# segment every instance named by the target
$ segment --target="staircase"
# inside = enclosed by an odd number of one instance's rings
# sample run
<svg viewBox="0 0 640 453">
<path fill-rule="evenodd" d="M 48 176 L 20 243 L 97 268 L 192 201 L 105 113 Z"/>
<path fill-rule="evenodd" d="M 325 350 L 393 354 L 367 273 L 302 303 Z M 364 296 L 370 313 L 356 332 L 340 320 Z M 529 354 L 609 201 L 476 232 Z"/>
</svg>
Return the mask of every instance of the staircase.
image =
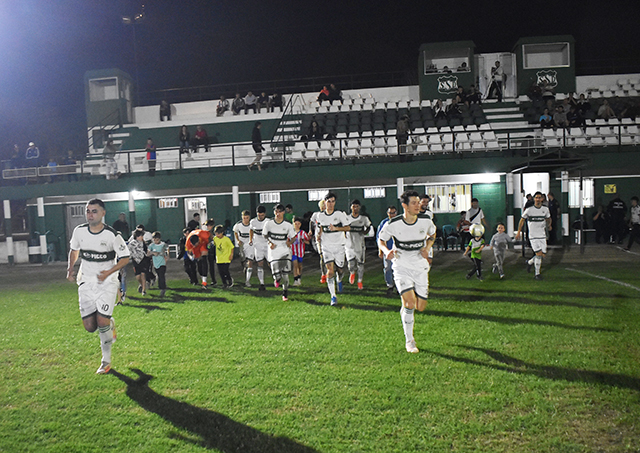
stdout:
<svg viewBox="0 0 640 453">
<path fill-rule="evenodd" d="M 290 152 L 296 141 L 300 141 L 300 133 L 302 122 L 302 118 L 304 114 L 304 99 L 298 94 L 292 96 L 285 107 L 281 120 L 270 143 L 272 152 Z"/>
<path fill-rule="evenodd" d="M 504 140 L 509 139 L 511 147 L 525 146 L 528 147 L 533 146 L 539 137 L 539 130 L 530 124 L 525 118 L 518 104 L 514 101 L 509 101 L 498 103 L 492 100 L 488 100 L 483 102 L 482 106 L 487 120 L 491 127 L 495 131 L 497 139 Z"/>
</svg>

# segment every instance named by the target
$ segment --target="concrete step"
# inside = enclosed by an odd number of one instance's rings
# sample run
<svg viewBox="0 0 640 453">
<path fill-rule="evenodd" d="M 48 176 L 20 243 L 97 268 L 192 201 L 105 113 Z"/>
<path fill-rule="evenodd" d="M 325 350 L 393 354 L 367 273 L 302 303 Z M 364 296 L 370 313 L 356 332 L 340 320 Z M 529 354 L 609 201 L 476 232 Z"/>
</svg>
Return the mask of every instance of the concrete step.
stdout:
<svg viewBox="0 0 640 453">
<path fill-rule="evenodd" d="M 487 121 L 490 122 L 500 120 L 508 120 L 506 121 L 514 120 L 518 120 L 524 118 L 524 115 L 521 113 L 509 113 L 507 114 L 497 114 L 495 115 L 491 114 L 486 114 Z"/>
<path fill-rule="evenodd" d="M 493 130 L 516 129 L 526 129 L 530 127 L 529 123 L 525 121 L 513 121 L 509 122 L 489 122 Z"/>
<path fill-rule="evenodd" d="M 520 109 L 517 107 L 499 107 L 497 108 L 487 108 L 483 109 L 485 113 L 486 114 L 503 113 L 520 112 Z"/>
</svg>

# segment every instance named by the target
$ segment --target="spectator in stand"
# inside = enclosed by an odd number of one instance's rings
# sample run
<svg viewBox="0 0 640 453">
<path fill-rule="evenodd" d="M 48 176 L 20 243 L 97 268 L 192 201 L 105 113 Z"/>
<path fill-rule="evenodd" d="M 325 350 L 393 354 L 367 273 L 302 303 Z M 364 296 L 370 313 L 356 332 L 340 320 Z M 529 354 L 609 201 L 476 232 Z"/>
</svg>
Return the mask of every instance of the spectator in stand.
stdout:
<svg viewBox="0 0 640 453">
<path fill-rule="evenodd" d="M 341 90 L 337 89 L 337 87 L 332 82 L 329 87 L 329 93 L 328 97 L 331 104 L 335 101 L 341 101 L 341 103 L 343 99 Z"/>
<path fill-rule="evenodd" d="M 609 242 L 610 238 L 609 223 L 609 217 L 603 205 L 599 205 L 596 213 L 593 217 L 593 226 L 595 230 L 595 239 L 596 243 L 600 244 L 602 239 L 605 244 Z"/>
<path fill-rule="evenodd" d="M 569 113 L 567 116 L 567 120 L 570 127 L 582 127 L 586 126 L 584 117 L 576 105 L 571 105 Z"/>
<path fill-rule="evenodd" d="M 117 165 L 115 158 L 118 151 L 118 147 L 114 144 L 113 139 L 108 139 L 107 143 L 103 149 L 103 153 L 104 161 L 106 169 L 106 179 L 117 179 L 119 175 Z"/>
<path fill-rule="evenodd" d="M 155 176 L 156 162 L 156 147 L 151 138 L 148 138 L 147 143 L 145 148 L 147 161 L 148 161 L 148 172 L 149 176 Z"/>
<path fill-rule="evenodd" d="M 443 73 L 446 73 L 451 74 L 452 72 L 452 71 L 449 67 L 445 65 L 442 70 Z"/>
<path fill-rule="evenodd" d="M 442 119 L 446 119 L 446 113 L 445 108 L 441 99 L 438 99 L 432 109 L 434 118 L 436 120 Z"/>
<path fill-rule="evenodd" d="M 320 92 L 317 98 L 318 103 L 320 103 L 320 104 L 325 100 L 329 100 L 329 94 L 330 94 L 328 89 L 327 86 L 323 86 L 323 88 Z"/>
<path fill-rule="evenodd" d="M 232 109 L 233 115 L 239 115 L 241 111 L 245 108 L 245 103 L 244 99 L 241 98 L 239 93 L 236 93 L 236 95 L 234 99 L 231 107 Z"/>
<path fill-rule="evenodd" d="M 570 111 L 571 104 L 569 100 L 569 98 L 565 98 L 562 102 L 563 111 L 568 115 L 568 114 Z"/>
<path fill-rule="evenodd" d="M 216 114 L 218 117 L 223 116 L 225 112 L 229 110 L 229 101 L 224 97 L 226 96 L 222 95 L 219 100 L 216 109 Z"/>
<path fill-rule="evenodd" d="M 244 99 L 245 109 L 245 114 L 247 114 L 249 109 L 252 109 L 254 114 L 257 113 L 257 98 L 250 90 L 245 97 Z"/>
<path fill-rule="evenodd" d="M 10 168 L 15 169 L 22 168 L 24 165 L 24 156 L 21 152 L 18 145 L 14 143 L 14 147 L 12 155 L 10 161 Z"/>
<path fill-rule="evenodd" d="M 270 104 L 270 100 L 268 94 L 267 96 L 265 92 L 262 92 L 258 98 L 257 101 L 258 109 L 266 108 L 268 112 L 269 110 Z"/>
<path fill-rule="evenodd" d="M 261 166 L 262 152 L 264 149 L 261 143 L 261 122 L 259 121 L 255 123 L 252 133 L 252 146 L 256 155 L 255 159 L 248 165 L 248 169 L 250 172 L 252 168 L 255 164 L 260 172 L 262 170 Z"/>
<path fill-rule="evenodd" d="M 407 152 L 407 144 L 409 136 L 410 131 L 409 122 L 409 118 L 405 113 L 400 119 L 397 123 L 396 128 L 396 136 L 398 147 L 398 154 L 403 154 Z"/>
<path fill-rule="evenodd" d="M 462 62 L 458 68 L 457 67 L 457 72 L 467 72 L 469 71 L 469 67 L 468 67 L 466 62 Z"/>
<path fill-rule="evenodd" d="M 527 95 L 530 99 L 530 100 L 534 102 L 542 100 L 542 91 L 540 87 L 537 83 L 534 82 L 530 87 L 527 93 Z"/>
<path fill-rule="evenodd" d="M 469 105 L 469 102 L 467 101 L 467 97 L 465 93 L 463 86 L 459 86 L 456 93 L 455 99 L 457 100 L 458 104 L 463 104 Z"/>
<path fill-rule="evenodd" d="M 462 114 L 462 111 L 460 106 L 458 103 L 457 97 L 453 98 L 451 103 L 447 106 L 445 110 L 447 119 L 450 120 L 456 118 L 461 118 Z"/>
<path fill-rule="evenodd" d="M 543 114 L 540 116 L 539 121 L 541 127 L 544 128 L 553 128 L 554 124 L 553 118 L 549 115 L 549 110 L 545 107 Z"/>
<path fill-rule="evenodd" d="M 38 167 L 40 158 L 40 150 L 36 146 L 34 142 L 30 142 L 28 147 L 25 153 L 26 167 Z"/>
<path fill-rule="evenodd" d="M 51 183 L 56 182 L 57 178 L 55 175 L 56 175 L 57 171 L 57 163 L 55 157 L 50 157 L 47 165 L 49 174 L 49 177 L 47 183 Z"/>
<path fill-rule="evenodd" d="M 274 93 L 271 97 L 270 108 L 270 112 L 273 112 L 275 107 L 278 107 L 282 112 L 283 105 L 283 101 L 282 96 L 278 93 Z"/>
<path fill-rule="evenodd" d="M 626 224 L 625 219 L 627 212 L 627 207 L 625 202 L 617 195 L 608 205 L 607 210 L 610 220 L 612 238 L 614 243 L 621 244 L 626 232 Z"/>
<path fill-rule="evenodd" d="M 74 152 L 72 150 L 68 150 L 67 155 L 67 157 L 62 161 L 62 165 L 69 166 L 76 166 L 77 162 L 74 156 Z M 71 173 L 72 169 L 67 169 L 68 175 L 68 181 L 70 182 L 74 181 L 76 182 L 78 181 L 78 177 L 76 173 L 75 172 Z"/>
<path fill-rule="evenodd" d="M 166 100 L 162 100 L 160 106 L 160 121 L 164 121 L 164 117 L 166 117 L 167 121 L 171 121 L 171 106 Z"/>
<path fill-rule="evenodd" d="M 194 136 L 193 141 L 192 147 L 194 152 L 198 153 L 198 149 L 201 144 L 204 148 L 205 152 L 209 152 L 209 139 L 208 135 L 206 131 L 202 126 L 198 125 L 196 128 L 196 132 Z"/>
<path fill-rule="evenodd" d="M 487 98 L 492 98 L 493 94 L 496 93 L 498 102 L 502 102 L 503 94 L 503 85 L 506 77 L 503 69 L 500 64 L 500 61 L 496 61 L 494 67 L 491 68 L 491 82 Z"/>
<path fill-rule="evenodd" d="M 608 119 L 617 117 L 614 111 L 609 104 L 608 100 L 606 98 L 598 110 L 597 116 L 602 119 L 608 120 Z"/>
<path fill-rule="evenodd" d="M 187 126 L 183 125 L 180 130 L 179 139 L 180 147 L 179 151 L 181 155 L 182 154 L 189 151 L 190 147 L 191 139 L 190 133 Z"/>
<path fill-rule="evenodd" d="M 475 85 L 470 85 L 470 88 L 468 94 L 467 92 L 466 101 L 470 104 L 481 104 L 481 97 L 482 99 L 481 93 L 477 88 Z"/>
<path fill-rule="evenodd" d="M 317 141 L 323 140 L 324 136 L 322 128 L 321 128 L 317 122 L 317 121 L 313 120 L 310 125 L 309 128 L 306 138 L 308 139 L 306 140 L 319 140 Z"/>
<path fill-rule="evenodd" d="M 590 102 L 586 99 L 584 94 L 580 94 L 577 104 L 578 110 L 582 113 L 583 117 L 587 112 L 591 110 L 591 106 Z"/>
<path fill-rule="evenodd" d="M 549 83 L 545 81 L 544 81 L 541 86 L 542 95 L 542 99 L 548 104 L 549 101 L 554 102 L 555 102 L 555 93 L 553 89 Z"/>
<path fill-rule="evenodd" d="M 568 127 L 567 117 L 566 113 L 565 113 L 562 105 L 559 105 L 556 109 L 556 111 L 553 117 L 554 123 L 554 125 L 558 128 L 563 128 Z"/>
<path fill-rule="evenodd" d="M 565 101 L 569 104 L 569 108 L 571 106 L 576 106 L 578 105 L 577 101 L 574 96 L 575 93 L 571 92 L 569 92 L 567 98 L 565 98 Z"/>
<path fill-rule="evenodd" d="M 627 245 L 624 250 L 628 252 L 635 241 L 640 242 L 640 206 L 638 203 L 639 200 L 637 196 L 633 196 L 631 199 L 630 215 L 629 226 L 629 240 Z"/>
<path fill-rule="evenodd" d="M 629 99 L 629 103 L 628 103 L 622 108 L 620 116 L 622 118 L 629 118 L 635 120 L 640 114 L 640 104 L 637 100 Z"/>
</svg>

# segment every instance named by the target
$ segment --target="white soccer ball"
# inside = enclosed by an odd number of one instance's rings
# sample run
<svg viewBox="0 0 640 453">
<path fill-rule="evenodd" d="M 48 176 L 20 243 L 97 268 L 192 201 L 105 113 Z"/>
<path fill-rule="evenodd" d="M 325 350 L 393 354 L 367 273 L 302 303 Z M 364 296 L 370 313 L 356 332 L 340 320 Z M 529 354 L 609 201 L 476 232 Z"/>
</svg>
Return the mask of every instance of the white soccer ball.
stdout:
<svg viewBox="0 0 640 453">
<path fill-rule="evenodd" d="M 470 232 L 473 237 L 480 237 L 484 234 L 485 230 L 484 226 L 481 224 L 472 224 L 470 228 Z"/>
</svg>

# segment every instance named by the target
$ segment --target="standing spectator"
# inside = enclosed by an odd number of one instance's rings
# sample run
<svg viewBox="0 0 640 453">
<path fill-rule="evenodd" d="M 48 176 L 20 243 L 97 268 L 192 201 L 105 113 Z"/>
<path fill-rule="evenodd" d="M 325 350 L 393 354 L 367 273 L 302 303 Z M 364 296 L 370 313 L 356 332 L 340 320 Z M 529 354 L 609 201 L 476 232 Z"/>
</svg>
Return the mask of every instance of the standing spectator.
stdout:
<svg viewBox="0 0 640 453">
<path fill-rule="evenodd" d="M 120 233 L 124 238 L 128 238 L 130 235 L 130 228 L 126 219 L 126 214 L 123 212 L 121 212 L 118 219 L 112 225 L 113 229 Z"/>
<path fill-rule="evenodd" d="M 398 154 L 403 154 L 407 152 L 407 144 L 410 131 L 409 124 L 409 118 L 407 115 L 403 115 L 397 123 L 396 133 L 396 137 L 398 146 Z"/>
<path fill-rule="evenodd" d="M 57 163 L 55 157 L 50 157 L 49 161 L 47 165 L 48 169 L 49 177 L 48 183 L 49 181 L 51 183 L 56 182 L 57 178 L 55 175 L 57 174 Z"/>
<path fill-rule="evenodd" d="M 229 101 L 224 97 L 226 96 L 222 95 L 219 100 L 216 109 L 216 114 L 218 117 L 223 116 L 225 112 L 229 110 Z"/>
<path fill-rule="evenodd" d="M 193 214 L 193 219 L 188 222 L 187 227 L 190 231 L 197 230 L 195 229 L 200 229 L 200 213 L 197 212 Z"/>
<path fill-rule="evenodd" d="M 230 273 L 229 268 L 234 255 L 234 246 L 232 242 L 225 234 L 225 228 L 221 225 L 216 225 L 214 231 L 215 235 L 212 241 L 215 249 L 216 262 L 224 290 L 233 286 L 233 280 Z"/>
<path fill-rule="evenodd" d="M 308 234 L 301 229 L 302 223 L 300 218 L 296 217 L 293 222 L 295 235 L 292 241 L 292 253 L 293 271 L 294 279 L 293 286 L 301 286 L 301 276 L 304 256 L 305 254 L 305 245 L 310 243 Z"/>
<path fill-rule="evenodd" d="M 473 224 L 484 224 L 485 228 L 490 228 L 485 218 L 482 210 L 479 206 L 479 202 L 477 198 L 472 198 L 471 203 L 471 207 L 466 213 L 465 220 L 465 224 L 469 226 Z"/>
<path fill-rule="evenodd" d="M 256 155 L 255 159 L 248 165 L 249 172 L 255 164 L 260 172 L 262 170 L 261 166 L 262 152 L 264 149 L 261 143 L 262 141 L 260 129 L 261 129 L 261 122 L 257 121 L 254 126 L 252 133 L 252 146 Z"/>
<path fill-rule="evenodd" d="M 155 176 L 156 164 L 156 147 L 151 138 L 148 138 L 147 143 L 145 148 L 147 161 L 148 161 L 148 169 L 149 176 Z"/>
<path fill-rule="evenodd" d="M 625 235 L 626 226 L 625 219 L 627 211 L 626 203 L 617 195 L 608 205 L 607 210 L 609 215 L 610 221 L 612 238 L 614 243 L 621 244 Z"/>
<path fill-rule="evenodd" d="M 560 205 L 553 192 L 548 192 L 548 208 L 550 213 L 551 219 L 549 231 L 549 244 L 553 245 L 557 242 L 558 221 L 559 219 Z"/>
<path fill-rule="evenodd" d="M 72 150 L 68 150 L 67 157 L 63 160 L 62 165 L 68 166 L 72 166 L 77 167 L 77 162 L 74 156 L 74 152 Z M 76 168 L 71 169 L 67 169 L 68 177 L 69 182 L 75 181 L 76 182 L 78 181 L 78 177 L 76 173 Z"/>
<path fill-rule="evenodd" d="M 294 218 L 293 207 L 290 203 L 285 206 L 285 210 L 284 219 L 289 222 L 293 224 Z"/>
<path fill-rule="evenodd" d="M 254 114 L 257 113 L 257 98 L 250 90 L 245 97 L 244 99 L 245 109 L 245 114 L 247 114 L 249 109 L 252 109 Z"/>
<path fill-rule="evenodd" d="M 34 142 L 30 142 L 28 147 L 25 153 L 26 167 L 39 167 L 40 151 L 36 146 Z"/>
<path fill-rule="evenodd" d="M 494 67 L 491 68 L 491 82 L 489 92 L 487 98 L 492 98 L 494 91 L 497 96 L 498 102 L 502 102 L 503 96 L 503 85 L 505 77 L 504 71 L 500 64 L 500 61 L 496 61 Z"/>
<path fill-rule="evenodd" d="M 601 243 L 601 239 L 606 243 L 608 243 L 610 239 L 609 224 L 609 217 L 603 205 L 599 205 L 596 212 L 593 217 L 593 224 L 595 231 L 595 240 L 597 244 Z"/>
<path fill-rule="evenodd" d="M 168 120 L 166 121 L 171 121 L 171 106 L 166 100 L 162 100 L 160 106 L 160 121 L 164 121 L 165 116 Z"/>
<path fill-rule="evenodd" d="M 106 169 L 106 179 L 118 179 L 117 163 L 115 159 L 118 149 L 114 143 L 113 139 L 109 138 L 103 150 L 103 155 L 105 163 Z"/>
<path fill-rule="evenodd" d="M 158 286 L 160 290 L 159 297 L 164 297 L 166 290 L 166 280 L 165 276 L 166 272 L 166 258 L 168 255 L 168 247 L 166 243 L 162 242 L 160 232 L 157 231 L 152 234 L 153 242 L 148 247 L 148 255 L 152 258 L 152 263 L 158 277 Z"/>
<path fill-rule="evenodd" d="M 179 151 L 181 155 L 182 154 L 189 151 L 190 147 L 191 139 L 190 133 L 187 126 L 183 125 L 180 130 L 179 139 L 180 147 Z"/>
<path fill-rule="evenodd" d="M 631 199 L 630 215 L 629 228 L 630 226 L 629 236 L 629 240 L 625 251 L 629 251 L 634 242 L 636 241 L 640 242 L 640 206 L 638 203 L 639 200 L 637 196 L 633 196 Z"/>
<path fill-rule="evenodd" d="M 387 295 L 390 296 L 394 294 L 395 290 L 393 274 L 393 264 L 391 259 L 387 259 L 382 250 L 379 248 L 379 256 L 383 261 L 384 276 L 387 289 Z M 394 206 L 389 206 L 387 210 L 387 218 L 382 220 L 378 227 L 376 237 L 376 242 L 379 242 L 380 238 L 380 233 L 386 224 L 392 219 L 398 215 L 397 208 Z M 386 243 L 387 248 L 391 250 L 393 247 L 393 239 L 389 238 Z"/>
<path fill-rule="evenodd" d="M 245 108 L 245 100 L 240 97 L 240 93 L 236 93 L 236 95 L 232 103 L 231 109 L 232 108 L 233 115 L 239 115 L 241 111 Z"/>
<path fill-rule="evenodd" d="M 539 121 L 541 128 L 553 128 L 554 124 L 553 118 L 549 115 L 549 110 L 546 108 L 544 108 L 544 113 L 540 116 Z"/>
<path fill-rule="evenodd" d="M 182 259 L 185 273 L 189 276 L 190 283 L 195 286 L 198 285 L 196 263 L 189 255 L 186 251 L 186 243 L 187 237 L 190 232 L 189 228 L 184 228 L 182 232 L 183 232 L 183 236 L 179 242 L 179 251 L 177 259 Z"/>
<path fill-rule="evenodd" d="M 533 205 L 534 203 L 533 195 L 531 194 L 527 194 L 525 198 L 526 198 L 525 205 L 524 203 L 523 210 L 524 210 Z"/>
<path fill-rule="evenodd" d="M 614 111 L 609 104 L 608 100 L 604 99 L 603 103 L 599 108 L 597 114 L 599 118 L 607 120 L 611 118 L 615 118 L 616 116 L 615 112 Z"/>
<path fill-rule="evenodd" d="M 282 111 L 283 105 L 283 101 L 282 97 L 279 93 L 275 93 L 271 95 L 270 112 L 273 112 L 275 107 L 279 107 L 280 111 Z"/>
<path fill-rule="evenodd" d="M 267 96 L 265 92 L 262 92 L 258 98 L 257 101 L 258 109 L 266 108 L 268 112 L 270 105 L 270 99 L 268 95 Z"/>
<path fill-rule="evenodd" d="M 461 211 L 459 220 L 456 225 L 456 230 L 460 238 L 461 246 L 466 246 L 469 242 L 471 240 L 471 236 L 469 232 L 470 225 L 465 222 L 466 216 L 466 211 Z"/>
<path fill-rule="evenodd" d="M 542 98 L 548 106 L 550 102 L 552 106 L 555 101 L 555 93 L 553 89 L 550 84 L 546 81 L 544 81 L 541 86 Z"/>
<path fill-rule="evenodd" d="M 14 148 L 11 156 L 10 163 L 10 168 L 15 169 L 22 168 L 24 165 L 24 155 L 21 154 L 18 144 L 14 144 Z"/>
<path fill-rule="evenodd" d="M 198 125 L 196 128 L 196 132 L 193 141 L 193 151 L 197 153 L 199 146 L 203 145 L 205 152 L 209 152 L 209 139 L 208 135 L 206 131 L 202 126 Z"/>
</svg>

